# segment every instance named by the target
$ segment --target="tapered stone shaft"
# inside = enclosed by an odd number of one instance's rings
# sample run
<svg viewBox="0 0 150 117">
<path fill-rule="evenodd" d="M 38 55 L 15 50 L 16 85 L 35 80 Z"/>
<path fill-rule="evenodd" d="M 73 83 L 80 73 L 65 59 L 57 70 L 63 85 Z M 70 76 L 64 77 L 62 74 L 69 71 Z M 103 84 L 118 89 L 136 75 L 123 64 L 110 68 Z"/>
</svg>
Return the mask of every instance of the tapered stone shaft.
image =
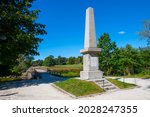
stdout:
<svg viewBox="0 0 150 117">
<path fill-rule="evenodd" d="M 100 48 L 97 48 L 96 40 L 95 25 L 94 16 L 94 12 L 93 8 L 89 7 L 86 11 L 86 16 L 85 31 L 84 48 L 79 52 L 83 54 L 83 71 L 80 72 L 80 75 L 81 79 L 87 79 L 91 80 L 103 78 L 102 77 L 103 74 L 102 71 L 98 70 L 99 66 L 98 57 L 98 53 L 100 52 Z"/>
<path fill-rule="evenodd" d="M 96 45 L 96 40 L 95 27 L 94 16 L 94 12 L 93 8 L 89 7 L 86 11 L 86 17 L 85 32 L 85 37 L 84 48 L 94 47 L 98 47 Z"/>
</svg>

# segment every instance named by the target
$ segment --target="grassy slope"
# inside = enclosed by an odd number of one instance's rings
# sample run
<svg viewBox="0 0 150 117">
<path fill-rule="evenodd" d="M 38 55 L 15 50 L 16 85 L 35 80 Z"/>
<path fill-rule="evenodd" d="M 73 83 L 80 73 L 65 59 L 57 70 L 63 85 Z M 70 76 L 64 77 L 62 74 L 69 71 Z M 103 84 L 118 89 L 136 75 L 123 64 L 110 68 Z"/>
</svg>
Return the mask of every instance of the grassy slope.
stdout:
<svg viewBox="0 0 150 117">
<path fill-rule="evenodd" d="M 19 78 L 0 78 L 0 83 L 2 83 L 14 81 L 23 80 Z"/>
<path fill-rule="evenodd" d="M 128 88 L 136 86 L 135 84 L 126 83 L 113 79 L 108 79 L 110 82 L 117 86 L 121 89 Z"/>
<path fill-rule="evenodd" d="M 92 94 L 104 92 L 104 90 L 102 89 L 94 83 L 92 82 L 83 81 L 78 79 L 70 79 L 62 82 L 58 82 L 54 84 L 61 88 L 70 93 L 76 96 L 83 96 Z"/>
</svg>

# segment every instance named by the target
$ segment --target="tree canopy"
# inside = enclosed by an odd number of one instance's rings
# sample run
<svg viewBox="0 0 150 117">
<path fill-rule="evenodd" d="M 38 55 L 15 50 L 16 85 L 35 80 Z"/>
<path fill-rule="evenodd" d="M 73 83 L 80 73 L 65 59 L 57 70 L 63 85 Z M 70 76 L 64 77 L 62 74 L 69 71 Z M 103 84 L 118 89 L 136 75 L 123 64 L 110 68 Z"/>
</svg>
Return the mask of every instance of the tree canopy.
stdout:
<svg viewBox="0 0 150 117">
<path fill-rule="evenodd" d="M 44 29 L 45 27 L 46 26 L 35 21 L 38 17 L 39 10 L 31 10 L 32 6 L 34 0 L 1 0 L 0 3 L 0 68 L 2 69 L 5 67 L 7 70 L 12 68 L 16 63 L 19 56 L 20 55 L 28 56 L 31 55 L 37 55 L 39 54 L 37 50 L 39 45 L 39 44 L 42 40 L 43 39 L 39 38 L 39 35 L 43 35 L 47 33 L 46 32 Z"/>
<path fill-rule="evenodd" d="M 149 46 L 150 44 L 150 20 L 145 20 L 143 24 L 143 29 L 140 33 L 140 34 L 145 40 L 146 38 Z"/>
<path fill-rule="evenodd" d="M 142 73 L 143 74 L 150 74 L 150 47 L 138 48 L 134 48 L 129 44 L 128 44 L 124 47 L 118 48 L 114 41 L 113 43 L 108 35 L 110 34 L 105 33 L 99 38 L 98 43 L 98 47 L 102 48 L 102 50 L 99 55 L 99 60 L 100 68 L 104 73 L 106 75 L 130 75 Z"/>
<path fill-rule="evenodd" d="M 113 67 L 116 61 L 115 62 L 115 58 L 113 58 L 113 54 L 117 48 L 116 49 L 116 45 L 115 42 L 111 42 L 111 40 L 109 36 L 109 34 L 105 33 L 98 39 L 98 47 L 102 49 L 102 50 L 99 55 L 99 57 L 100 69 L 104 71 L 106 75 L 112 74 L 111 73 L 113 69 Z"/>
<path fill-rule="evenodd" d="M 43 66 L 54 66 L 55 64 L 55 60 L 53 55 L 49 55 L 51 56 L 46 57 L 43 62 Z"/>
</svg>

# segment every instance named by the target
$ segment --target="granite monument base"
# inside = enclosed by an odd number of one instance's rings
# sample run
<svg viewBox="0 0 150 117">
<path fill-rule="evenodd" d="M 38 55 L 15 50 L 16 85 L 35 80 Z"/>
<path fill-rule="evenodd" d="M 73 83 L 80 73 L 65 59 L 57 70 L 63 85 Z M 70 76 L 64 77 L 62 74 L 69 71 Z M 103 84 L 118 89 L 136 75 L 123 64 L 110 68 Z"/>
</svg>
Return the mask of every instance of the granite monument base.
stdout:
<svg viewBox="0 0 150 117">
<path fill-rule="evenodd" d="M 103 76 L 103 72 L 99 70 L 97 71 L 81 71 L 80 74 L 80 78 L 83 80 L 92 80 L 101 79 Z"/>
</svg>

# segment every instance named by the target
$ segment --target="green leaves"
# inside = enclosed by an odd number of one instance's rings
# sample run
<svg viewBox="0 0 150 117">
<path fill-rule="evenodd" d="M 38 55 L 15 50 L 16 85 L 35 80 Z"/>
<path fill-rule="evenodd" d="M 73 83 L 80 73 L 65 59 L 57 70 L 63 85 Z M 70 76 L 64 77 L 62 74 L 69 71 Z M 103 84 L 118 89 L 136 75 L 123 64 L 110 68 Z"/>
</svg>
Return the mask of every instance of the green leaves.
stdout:
<svg viewBox="0 0 150 117">
<path fill-rule="evenodd" d="M 139 34 L 143 37 L 141 38 L 147 39 L 148 45 L 150 45 L 150 20 L 145 20 L 143 23 L 143 29 Z"/>
<path fill-rule="evenodd" d="M 43 40 L 38 36 L 46 34 L 45 27 L 46 26 L 35 21 L 38 17 L 39 10 L 30 10 L 31 7 L 34 0 L 13 0 L 9 1 L 1 0 L 0 3 L 0 37 L 4 37 L 5 35 L 6 39 L 4 40 L 0 40 L 0 64 L 1 62 L 0 66 L 6 65 L 4 66 L 9 66 L 8 69 L 11 69 L 16 63 L 16 61 L 18 57 L 20 54 L 23 55 L 27 56 L 30 55 L 38 55 L 37 49 L 39 45 L 39 43 Z"/>
<path fill-rule="evenodd" d="M 50 55 L 51 56 L 46 57 L 43 62 L 43 66 L 54 66 L 55 64 L 54 56 Z"/>
<path fill-rule="evenodd" d="M 102 49 L 102 53 L 101 51 L 99 55 L 100 68 L 103 72 L 104 71 L 105 74 L 108 75 L 112 74 L 113 71 L 112 71 L 115 66 L 114 62 L 115 63 L 116 62 L 115 58 L 116 57 L 112 55 L 114 54 L 116 49 L 117 49 L 116 46 L 115 42 L 111 42 L 111 40 L 109 36 L 109 34 L 105 33 L 98 39 L 98 47 Z"/>
<path fill-rule="evenodd" d="M 102 48 L 102 52 L 99 55 L 99 60 L 100 68 L 103 72 L 104 71 L 105 76 L 106 75 L 126 75 L 137 74 L 141 72 L 146 70 L 150 70 L 150 49 L 149 47 L 143 48 L 138 48 L 140 49 L 134 48 L 131 45 L 127 44 L 126 47 L 122 48 L 117 48 L 115 42 L 111 42 L 111 39 L 110 39 L 108 34 L 106 33 L 105 33 L 99 38 L 98 43 L 98 47 Z"/>
</svg>

